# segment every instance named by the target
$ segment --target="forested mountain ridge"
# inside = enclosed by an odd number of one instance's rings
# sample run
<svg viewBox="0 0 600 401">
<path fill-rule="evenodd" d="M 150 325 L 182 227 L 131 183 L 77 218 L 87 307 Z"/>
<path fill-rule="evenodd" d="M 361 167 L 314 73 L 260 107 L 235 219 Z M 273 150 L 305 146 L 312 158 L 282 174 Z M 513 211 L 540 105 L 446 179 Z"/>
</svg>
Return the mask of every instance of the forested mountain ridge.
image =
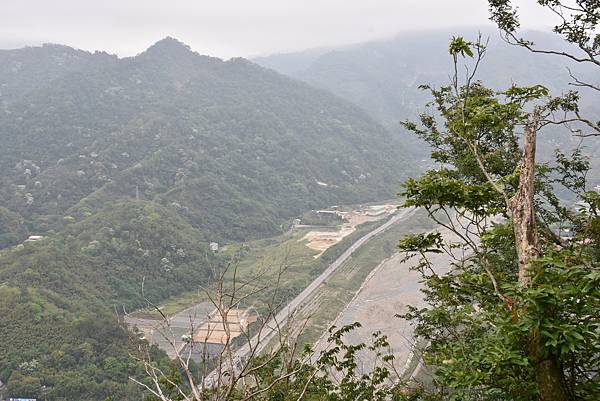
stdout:
<svg viewBox="0 0 600 401">
<path fill-rule="evenodd" d="M 76 219 L 98 210 L 109 201 L 137 197 L 173 207 L 196 227 L 209 230 L 216 239 L 240 239 L 277 232 L 282 221 L 312 207 L 341 202 L 369 200 L 391 194 L 405 166 L 401 146 L 389 146 L 395 139 L 357 108 L 326 93 L 296 82 L 241 59 L 225 61 L 196 54 L 174 39 L 167 38 L 136 57 L 121 59 L 102 53 L 91 54 L 59 46 L 0 52 L 2 98 L 0 117 L 1 165 L 2 205 L 20 217 L 4 217 L 13 220 L 23 219 L 30 232 L 39 233 L 62 226 L 65 214 Z M 37 64 L 48 66 L 40 77 L 35 68 Z M 40 52 L 40 61 L 34 57 L 35 50 Z M 20 85 L 21 81 L 33 82 L 38 84 Z"/>
<path fill-rule="evenodd" d="M 267 236 L 286 230 L 291 218 L 313 208 L 339 203 L 361 202 L 391 197 L 409 166 L 401 142 L 357 107 L 330 94 L 241 59 L 223 60 L 199 55 L 174 39 L 166 38 L 135 57 L 121 58 L 103 53 L 89 53 L 57 45 L 0 51 L 0 316 L 0 379 L 12 394 L 57 400 L 82 399 L 139 399 L 139 389 L 128 382 L 128 375 L 141 375 L 141 367 L 131 359 L 137 344 L 118 324 L 116 315 L 143 305 L 140 289 L 144 281 L 144 295 L 155 302 L 210 281 L 212 269 L 226 262 L 207 249 L 210 241 L 227 242 Z M 37 242 L 22 242 L 31 234 L 45 237 Z"/>
<path fill-rule="evenodd" d="M 476 40 L 478 33 L 487 43 L 487 50 L 476 77 L 494 88 L 501 89 L 514 84 L 535 84 L 542 82 L 551 90 L 556 92 L 567 89 L 570 78 L 563 59 L 551 56 L 533 54 L 522 48 L 504 43 L 498 31 L 484 28 L 480 31 L 473 27 L 401 33 L 392 38 L 323 50 L 315 49 L 301 52 L 277 54 L 253 58 L 258 64 L 309 83 L 314 86 L 324 88 L 360 106 L 386 125 L 396 125 L 399 120 L 411 117 L 422 108 L 423 101 L 428 101 L 427 94 L 419 91 L 418 86 L 424 84 L 437 86 L 449 83 L 448 70 L 452 68 L 451 61 L 446 55 L 448 40 L 453 36 L 462 35 L 471 40 Z M 527 37 L 543 48 L 569 49 L 567 45 L 554 35 L 540 32 L 527 32 Z M 593 77 L 593 68 L 582 64 L 566 63 L 583 79 Z"/>
<path fill-rule="evenodd" d="M 447 57 L 447 43 L 452 36 L 461 35 L 470 40 L 476 40 L 478 33 L 477 27 L 402 33 L 392 38 L 346 46 L 335 49 L 313 49 L 308 51 L 259 57 L 252 59 L 259 64 L 331 92 L 358 105 L 378 121 L 403 138 L 415 154 L 425 158 L 428 154 L 428 147 L 399 127 L 399 122 L 414 118 L 425 110 L 424 105 L 431 100 L 428 93 L 419 89 L 420 85 L 426 84 L 436 86 L 449 84 L 448 71 L 452 70 L 451 59 Z M 476 78 L 493 89 L 504 90 L 513 85 L 545 85 L 554 96 L 568 90 L 578 89 L 582 94 L 580 105 L 584 115 L 600 118 L 596 106 L 600 100 L 596 92 L 568 85 L 571 80 L 567 66 L 582 81 L 596 82 L 594 68 L 585 64 L 566 61 L 560 57 L 530 53 L 525 49 L 505 43 L 497 30 L 482 27 L 481 34 L 484 41 L 489 40 L 486 54 L 481 64 Z M 579 139 L 566 135 L 545 133 L 541 138 L 542 157 L 552 156 L 555 147 L 566 148 L 579 145 Z M 566 50 L 570 47 L 555 35 L 532 31 L 525 34 L 541 48 L 562 49 Z M 600 146 L 597 142 L 588 141 L 588 152 L 591 156 Z"/>
</svg>

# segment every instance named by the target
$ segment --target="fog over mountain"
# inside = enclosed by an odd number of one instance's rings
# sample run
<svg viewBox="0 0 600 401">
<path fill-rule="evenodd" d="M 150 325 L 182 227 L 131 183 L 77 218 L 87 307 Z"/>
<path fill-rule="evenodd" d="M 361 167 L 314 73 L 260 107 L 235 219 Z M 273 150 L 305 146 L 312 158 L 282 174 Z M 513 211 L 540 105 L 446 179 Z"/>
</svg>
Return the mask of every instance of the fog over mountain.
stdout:
<svg viewBox="0 0 600 401">
<path fill-rule="evenodd" d="M 358 105 L 386 127 L 413 144 L 414 151 L 425 157 L 428 152 L 412 135 L 400 129 L 399 122 L 408 119 L 415 120 L 419 114 L 426 110 L 425 104 L 431 100 L 429 93 L 420 89 L 420 85 L 427 84 L 437 86 L 449 84 L 452 70 L 452 61 L 447 51 L 448 43 L 453 36 L 464 35 L 468 40 L 476 41 L 480 32 L 484 41 L 488 41 L 487 51 L 476 78 L 485 85 L 498 90 L 504 90 L 513 85 L 532 85 L 541 84 L 547 86 L 555 96 L 574 88 L 568 84 L 572 81 L 567 66 L 582 80 L 595 82 L 595 70 L 593 66 L 569 62 L 558 56 L 533 54 L 522 48 L 507 44 L 495 29 L 474 28 L 458 28 L 399 34 L 393 38 L 337 48 L 312 49 L 302 52 L 277 54 L 252 59 L 257 63 L 331 92 Z M 580 140 L 564 134 L 564 130 L 560 133 L 548 134 L 544 151 L 545 156 L 553 154 L 554 148 L 577 146 Z M 570 49 L 563 41 L 551 34 L 532 31 L 524 34 L 542 48 Z M 600 100 L 599 93 L 581 88 L 582 100 L 580 104 L 584 114 L 599 117 L 596 106 Z M 594 153 L 598 144 L 594 141 L 588 141 L 589 152 Z"/>
<path fill-rule="evenodd" d="M 600 393 L 600 1 L 576 0 L 288 0 L 127 0 L 2 0 L 0 6 L 0 401 L 389 401 L 599 401 Z M 536 54 L 506 41 L 523 36 L 551 54 Z M 473 81 L 469 77 L 481 49 L 485 52 Z"/>
<path fill-rule="evenodd" d="M 196 51 L 225 58 L 298 50 L 309 48 L 362 42 L 388 37 L 399 32 L 457 26 L 483 25 L 488 17 L 487 2 L 478 0 L 454 0 L 450 1 L 428 0 L 372 0 L 368 2 L 336 0 L 255 0 L 251 2 L 243 0 L 204 1 L 190 0 L 178 0 L 173 4 L 167 2 L 147 0 L 105 0 L 98 2 L 71 0 L 3 0 L 0 14 L 0 48 L 13 48 L 50 42 L 65 44 L 90 51 L 103 50 L 123 56 L 131 56 L 165 36 L 174 36 L 188 44 Z M 529 28 L 548 27 L 556 18 L 552 13 L 542 11 L 528 0 L 514 0 L 525 16 L 524 23 Z"/>
</svg>

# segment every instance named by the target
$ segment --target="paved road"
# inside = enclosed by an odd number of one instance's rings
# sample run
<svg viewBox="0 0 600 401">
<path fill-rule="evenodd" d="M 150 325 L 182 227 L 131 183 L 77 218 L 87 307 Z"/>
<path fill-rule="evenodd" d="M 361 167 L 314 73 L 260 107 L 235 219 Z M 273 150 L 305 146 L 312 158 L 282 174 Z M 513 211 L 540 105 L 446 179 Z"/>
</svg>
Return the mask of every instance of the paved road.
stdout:
<svg viewBox="0 0 600 401">
<path fill-rule="evenodd" d="M 252 349 L 255 349 L 255 354 L 259 354 L 268 345 L 270 341 L 278 332 L 277 328 L 284 326 L 301 305 L 310 300 L 317 288 L 321 285 L 360 247 L 374 237 L 385 231 L 396 223 L 408 217 L 414 213 L 416 209 L 412 208 L 408 208 L 399 211 L 385 223 L 360 238 L 332 263 L 308 286 L 304 290 L 277 313 L 265 326 L 261 333 L 256 335 L 247 343 L 235 352 L 234 360 L 243 360 L 250 354 Z M 217 369 L 206 376 L 205 382 L 207 387 L 211 387 L 218 374 Z"/>
<path fill-rule="evenodd" d="M 386 350 L 395 356 L 394 364 L 403 379 L 413 379 L 420 381 L 425 378 L 421 374 L 428 373 L 423 369 L 415 378 L 413 374 L 421 368 L 419 351 L 415 353 L 414 322 L 394 317 L 398 314 L 407 313 L 409 305 L 419 308 L 425 307 L 427 303 L 421 290 L 422 284 L 420 273 L 411 269 L 418 263 L 419 257 L 404 261 L 405 254 L 400 252 L 383 262 L 370 274 L 354 297 L 331 324 L 339 327 L 359 321 L 362 326 L 347 333 L 343 337 L 346 344 L 353 345 L 366 342 L 374 331 L 378 331 L 387 336 L 390 347 Z M 453 261 L 451 257 L 445 253 L 427 255 L 432 267 L 439 276 L 447 274 Z M 371 374 L 376 362 L 376 354 L 368 350 L 364 349 L 357 353 L 358 373 Z M 441 234 L 446 242 L 460 243 L 461 239 L 447 229 L 433 230 Z M 317 356 L 330 345 L 327 341 L 327 335 L 323 335 L 313 347 Z"/>
</svg>

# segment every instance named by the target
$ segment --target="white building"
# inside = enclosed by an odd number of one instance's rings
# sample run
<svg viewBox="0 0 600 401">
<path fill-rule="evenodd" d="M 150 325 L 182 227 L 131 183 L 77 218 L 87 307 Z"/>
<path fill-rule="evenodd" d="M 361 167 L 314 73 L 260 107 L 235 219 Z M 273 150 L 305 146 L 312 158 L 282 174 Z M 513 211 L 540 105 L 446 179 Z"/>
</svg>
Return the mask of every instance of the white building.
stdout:
<svg viewBox="0 0 600 401">
<path fill-rule="evenodd" d="M 27 242 L 33 242 L 38 241 L 44 238 L 43 236 L 37 235 L 30 235 L 26 241 Z"/>
</svg>

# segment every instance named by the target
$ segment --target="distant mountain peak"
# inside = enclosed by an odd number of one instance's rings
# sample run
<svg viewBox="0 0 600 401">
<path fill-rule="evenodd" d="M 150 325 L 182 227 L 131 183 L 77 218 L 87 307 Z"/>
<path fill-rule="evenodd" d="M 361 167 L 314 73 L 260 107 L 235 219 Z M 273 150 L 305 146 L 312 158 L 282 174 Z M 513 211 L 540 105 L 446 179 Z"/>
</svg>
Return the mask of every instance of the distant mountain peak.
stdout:
<svg viewBox="0 0 600 401">
<path fill-rule="evenodd" d="M 159 55 L 172 55 L 170 56 L 189 54 L 194 53 L 188 45 L 172 37 L 168 36 L 155 43 L 151 46 L 142 54 Z"/>
</svg>

